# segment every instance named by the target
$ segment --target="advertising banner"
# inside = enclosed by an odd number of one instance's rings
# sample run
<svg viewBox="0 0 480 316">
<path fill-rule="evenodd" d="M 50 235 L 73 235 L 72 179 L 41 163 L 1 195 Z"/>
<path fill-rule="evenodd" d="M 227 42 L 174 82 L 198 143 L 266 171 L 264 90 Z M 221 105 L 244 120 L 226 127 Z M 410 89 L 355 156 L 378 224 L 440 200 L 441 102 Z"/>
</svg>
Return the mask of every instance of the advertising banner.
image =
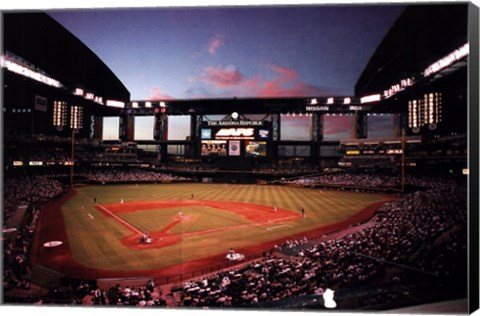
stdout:
<svg viewBox="0 0 480 316">
<path fill-rule="evenodd" d="M 240 156 L 240 141 L 236 140 L 230 140 L 229 143 L 229 156 Z"/>
</svg>

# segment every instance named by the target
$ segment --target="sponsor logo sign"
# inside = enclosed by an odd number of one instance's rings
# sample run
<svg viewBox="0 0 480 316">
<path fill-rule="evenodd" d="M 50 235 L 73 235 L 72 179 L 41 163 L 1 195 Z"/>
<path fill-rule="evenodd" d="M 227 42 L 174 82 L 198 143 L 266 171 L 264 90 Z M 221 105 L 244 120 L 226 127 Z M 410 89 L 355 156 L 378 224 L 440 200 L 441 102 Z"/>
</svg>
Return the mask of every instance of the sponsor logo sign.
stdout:
<svg viewBox="0 0 480 316">
<path fill-rule="evenodd" d="M 218 130 L 216 134 L 215 135 L 215 139 L 254 139 L 254 135 L 255 129 L 253 128 L 223 128 L 219 130 Z"/>
</svg>

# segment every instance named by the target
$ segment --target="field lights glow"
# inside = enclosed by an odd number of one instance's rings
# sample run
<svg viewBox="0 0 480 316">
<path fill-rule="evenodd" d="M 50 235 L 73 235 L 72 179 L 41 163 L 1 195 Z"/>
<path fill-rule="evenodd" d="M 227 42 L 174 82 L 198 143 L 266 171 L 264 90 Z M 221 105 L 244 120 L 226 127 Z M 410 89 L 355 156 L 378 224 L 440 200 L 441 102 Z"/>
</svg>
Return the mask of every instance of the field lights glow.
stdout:
<svg viewBox="0 0 480 316">
<path fill-rule="evenodd" d="M 104 105 L 103 98 L 104 97 L 96 96 L 94 93 L 90 92 L 86 92 L 82 89 L 80 88 L 76 88 L 73 90 L 73 94 L 84 98 L 87 100 L 91 100 L 98 104 L 103 105 Z"/>
<path fill-rule="evenodd" d="M 120 101 L 111 100 L 107 100 L 106 103 L 107 106 L 114 107 L 123 108 L 125 105 L 125 103 Z"/>
<path fill-rule="evenodd" d="M 469 54 L 469 45 L 470 44 L 466 43 L 446 56 L 438 60 L 426 68 L 423 73 L 424 77 L 427 77 L 438 72 L 447 67 L 451 65 L 465 57 Z"/>
<path fill-rule="evenodd" d="M 381 95 L 379 94 L 373 94 L 375 95 L 371 95 L 363 97 L 360 100 L 361 104 L 366 103 L 372 102 L 379 101 L 381 100 Z"/>
<path fill-rule="evenodd" d="M 5 57 L 1 55 L 0 60 L 1 68 L 5 68 L 10 71 L 18 74 L 45 84 L 51 86 L 59 88 L 63 85 L 58 81 L 36 71 L 30 69 L 17 63 L 10 60 L 5 59 Z"/>
</svg>

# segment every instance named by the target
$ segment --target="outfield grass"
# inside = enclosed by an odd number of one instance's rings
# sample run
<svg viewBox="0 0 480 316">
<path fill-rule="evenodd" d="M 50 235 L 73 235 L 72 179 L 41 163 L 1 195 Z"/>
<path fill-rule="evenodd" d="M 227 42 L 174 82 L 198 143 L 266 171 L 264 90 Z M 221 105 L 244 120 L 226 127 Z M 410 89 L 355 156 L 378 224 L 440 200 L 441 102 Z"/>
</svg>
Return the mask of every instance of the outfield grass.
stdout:
<svg viewBox="0 0 480 316">
<path fill-rule="evenodd" d="M 144 184 L 140 185 L 105 185 L 81 187 L 76 189 L 78 194 L 64 205 L 62 209 L 68 237 L 74 258 L 87 267 L 98 269 L 131 271 L 158 268 L 215 255 L 226 253 L 230 247 L 239 249 L 282 238 L 293 236 L 301 237 L 303 232 L 345 220 L 370 204 L 387 200 L 389 196 L 381 194 L 263 185 L 185 184 Z M 301 209 L 305 210 L 306 217 L 279 223 L 264 224 L 260 226 L 237 214 L 210 207 L 194 206 L 185 209 L 184 213 L 197 220 L 185 221 L 169 230 L 169 234 L 181 236 L 181 242 L 161 248 L 135 249 L 122 244 L 121 240 L 132 235 L 132 231 L 121 224 L 113 217 L 107 216 L 94 207 L 93 199 L 95 196 L 99 205 L 119 203 L 122 198 L 125 203 L 140 201 L 173 200 L 179 201 L 192 199 L 192 193 L 195 200 L 230 201 L 253 203 L 286 209 L 299 214 Z M 132 213 L 120 213 L 118 216 L 139 230 L 158 231 L 166 227 L 178 213 L 179 208 L 165 208 L 161 209 L 141 210 Z M 205 234 L 182 235 L 188 233 L 228 227 L 237 227 L 233 230 L 220 230 Z"/>
</svg>

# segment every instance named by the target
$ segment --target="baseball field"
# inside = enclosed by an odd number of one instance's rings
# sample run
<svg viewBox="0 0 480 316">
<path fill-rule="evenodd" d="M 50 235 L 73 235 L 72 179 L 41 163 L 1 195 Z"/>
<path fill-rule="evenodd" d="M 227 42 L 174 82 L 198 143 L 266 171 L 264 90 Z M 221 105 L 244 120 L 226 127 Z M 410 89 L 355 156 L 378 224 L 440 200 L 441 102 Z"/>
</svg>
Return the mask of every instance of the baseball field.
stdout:
<svg viewBox="0 0 480 316">
<path fill-rule="evenodd" d="M 41 213 L 33 249 L 32 262 L 66 275 L 89 278 L 131 276 L 161 276 L 179 274 L 204 268 L 223 261 L 230 248 L 247 256 L 269 250 L 287 239 L 317 236 L 345 228 L 369 218 L 382 202 L 396 198 L 387 194 L 328 190 L 272 185 L 168 183 L 157 184 L 96 185 L 77 187 L 61 198 L 45 206 Z M 148 233 L 151 243 L 140 243 L 144 233 Z M 54 247 L 45 247 L 45 243 L 60 241 L 61 245 Z"/>
</svg>

